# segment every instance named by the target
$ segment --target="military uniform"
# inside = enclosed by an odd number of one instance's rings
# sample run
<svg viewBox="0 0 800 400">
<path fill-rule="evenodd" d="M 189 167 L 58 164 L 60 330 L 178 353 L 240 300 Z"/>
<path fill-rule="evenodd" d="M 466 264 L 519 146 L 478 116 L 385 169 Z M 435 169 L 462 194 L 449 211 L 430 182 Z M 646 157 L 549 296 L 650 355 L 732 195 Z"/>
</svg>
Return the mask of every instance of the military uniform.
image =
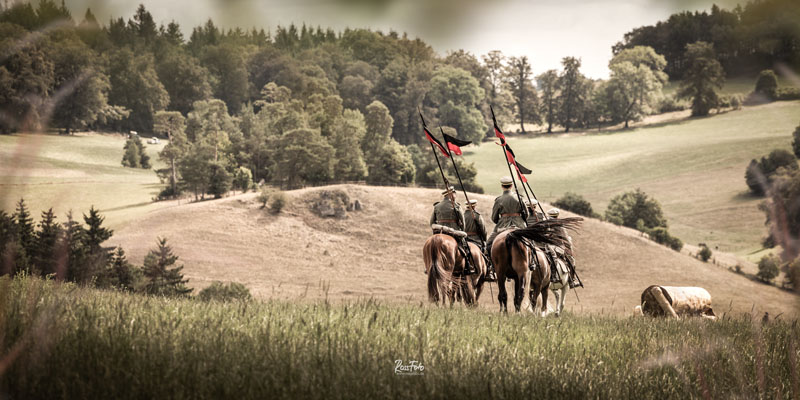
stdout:
<svg viewBox="0 0 800 400">
<path fill-rule="evenodd" d="M 430 224 L 437 224 L 457 230 L 464 230 L 464 215 L 458 203 L 451 203 L 449 199 L 444 199 L 444 200 L 434 203 L 434 209 L 430 219 Z M 453 204 L 455 204 L 455 208 L 454 210 Z"/>
<path fill-rule="evenodd" d="M 487 253 L 490 253 L 493 241 L 498 234 L 503 231 L 510 228 L 523 228 L 527 226 L 525 219 L 522 213 L 523 208 L 516 196 L 512 194 L 510 189 L 504 189 L 503 193 L 495 199 L 492 214 L 492 221 L 496 224 L 494 229 L 487 241 Z M 500 180 L 505 185 L 506 180 L 510 183 L 510 176 Z"/>
<path fill-rule="evenodd" d="M 570 277 L 569 280 L 569 285 L 571 289 L 578 286 L 584 287 L 579 278 L 575 269 L 575 261 L 573 257 L 563 254 L 563 260 L 566 262 Z M 556 219 L 559 217 L 560 211 L 558 208 L 549 209 L 547 214 L 551 218 Z M 572 238 L 564 227 L 559 228 L 561 232 L 568 240 L 570 249 L 572 246 Z M 556 249 L 552 246 L 548 246 L 554 257 L 556 256 Z"/>
<path fill-rule="evenodd" d="M 464 229 L 468 236 L 467 239 L 479 244 L 483 244 L 487 237 L 487 234 L 483 218 L 480 213 L 473 209 L 469 208 L 464 214 L 465 225 Z"/>
<path fill-rule="evenodd" d="M 531 205 L 526 199 L 525 201 L 528 211 L 528 218 L 525 220 L 528 226 L 532 225 L 542 220 L 543 220 L 541 212 L 537 213 L 535 209 L 538 204 L 538 201 L 534 199 Z"/>
</svg>

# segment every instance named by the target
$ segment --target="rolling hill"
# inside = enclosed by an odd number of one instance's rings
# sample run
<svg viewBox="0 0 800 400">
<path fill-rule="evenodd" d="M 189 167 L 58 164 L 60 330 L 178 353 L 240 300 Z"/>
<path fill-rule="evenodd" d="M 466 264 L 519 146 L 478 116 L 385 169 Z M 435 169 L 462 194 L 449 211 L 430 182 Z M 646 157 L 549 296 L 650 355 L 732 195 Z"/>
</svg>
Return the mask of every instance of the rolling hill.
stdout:
<svg viewBox="0 0 800 400">
<path fill-rule="evenodd" d="M 156 209 L 118 230 L 108 243 L 123 246 L 133 262 L 140 263 L 148 250 L 153 247 L 157 236 L 168 237 L 185 266 L 184 271 L 193 287 L 202 288 L 214 280 L 242 282 L 259 298 L 300 299 L 335 299 L 377 298 L 395 302 L 426 302 L 421 248 L 429 233 L 427 224 L 432 204 L 439 199 L 438 191 L 431 189 L 373 187 L 342 185 L 287 192 L 290 200 L 284 212 L 276 216 L 261 209 L 253 193 L 217 200 Z M 795 313 L 797 297 L 775 287 L 760 284 L 722 268 L 702 262 L 649 241 L 635 231 L 588 218 L 580 234 L 574 235 L 580 272 L 587 289 L 568 295 L 567 311 L 628 315 L 643 289 L 651 284 L 703 286 L 711 292 L 718 312 L 746 312 Z M 346 219 L 319 218 L 311 210 L 311 203 L 324 191 L 342 191 L 363 204 L 364 210 L 349 212 Z M 483 308 L 495 309 L 497 291 L 495 287 L 486 291 L 480 302 Z M 479 201 L 479 211 L 488 216 L 493 197 L 488 195 L 474 195 Z"/>
<path fill-rule="evenodd" d="M 721 251 L 746 255 L 761 248 L 760 241 L 766 234 L 763 213 L 757 209 L 762 199 L 750 195 L 744 180 L 744 171 L 750 159 L 763 157 L 776 148 L 791 150 L 792 133 L 800 121 L 800 101 L 773 103 L 701 118 L 688 118 L 621 131 L 544 135 L 527 138 L 518 136 L 508 139 L 519 160 L 534 171 L 530 181 L 540 199 L 553 202 L 568 191 L 584 195 L 592 204 L 594 209 L 602 214 L 611 198 L 625 191 L 641 188 L 661 203 L 673 234 L 691 244 L 704 242 Z M 498 146 L 484 145 L 464 151 L 467 161 L 474 162 L 478 171 L 477 182 L 490 192 L 498 190 L 497 180 L 508 173 Z"/>
<path fill-rule="evenodd" d="M 71 208 L 77 217 L 88 210 L 92 205 L 101 210 L 112 227 L 134 218 L 143 211 L 164 206 L 151 200 L 164 188 L 155 173 L 148 169 L 123 168 L 121 164 L 125 139 L 124 135 L 81 133 L 73 136 L 62 136 L 51 134 L 30 134 L 0 135 L 0 210 L 12 211 L 17 201 L 23 197 L 37 219 L 40 211 L 52 207 L 60 220 Z M 157 154 L 165 144 L 145 145 L 152 164 L 159 166 Z"/>
</svg>

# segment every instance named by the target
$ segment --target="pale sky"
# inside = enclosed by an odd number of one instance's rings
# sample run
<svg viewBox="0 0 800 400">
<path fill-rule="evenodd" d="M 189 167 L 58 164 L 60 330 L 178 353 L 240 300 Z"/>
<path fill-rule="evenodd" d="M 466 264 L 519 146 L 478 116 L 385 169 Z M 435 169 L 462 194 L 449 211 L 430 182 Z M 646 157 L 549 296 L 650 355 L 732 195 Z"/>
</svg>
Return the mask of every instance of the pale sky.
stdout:
<svg viewBox="0 0 800 400">
<path fill-rule="evenodd" d="M 424 39 L 442 56 L 448 51 L 462 48 L 479 56 L 493 50 L 499 50 L 508 56 L 529 56 L 535 75 L 549 69 L 560 69 L 560 60 L 567 55 L 582 59 L 582 72 L 593 78 L 608 77 L 607 63 L 611 55 L 611 46 L 622 39 L 624 33 L 638 26 L 652 24 L 682 10 L 709 10 L 714 2 L 724 8 L 733 8 L 740 1 L 734 0 L 455 0 L 163 0 L 67 0 L 66 4 L 77 21 L 81 21 L 88 6 L 103 24 L 107 24 L 110 16 L 130 19 L 141 2 L 152 13 L 157 23 L 167 23 L 173 19 L 180 24 L 187 39 L 192 28 L 211 18 L 220 27 L 264 28 L 273 31 L 276 25 L 303 24 L 333 28 L 338 31 L 348 26 L 387 31 L 391 29 Z"/>
</svg>

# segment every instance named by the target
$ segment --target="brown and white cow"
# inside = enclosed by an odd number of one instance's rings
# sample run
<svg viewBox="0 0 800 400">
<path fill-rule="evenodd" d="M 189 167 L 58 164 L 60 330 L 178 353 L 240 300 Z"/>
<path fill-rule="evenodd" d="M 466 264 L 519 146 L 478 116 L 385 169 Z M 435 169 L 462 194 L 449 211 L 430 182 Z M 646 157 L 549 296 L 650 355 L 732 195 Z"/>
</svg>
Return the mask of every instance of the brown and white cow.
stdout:
<svg viewBox="0 0 800 400">
<path fill-rule="evenodd" d="M 662 316 L 676 318 L 680 316 L 699 316 L 714 320 L 716 317 L 711 306 L 711 296 L 708 291 L 703 288 L 697 287 L 677 287 L 653 285 L 644 290 L 641 296 L 641 305 L 634 308 L 635 315 Z"/>
</svg>

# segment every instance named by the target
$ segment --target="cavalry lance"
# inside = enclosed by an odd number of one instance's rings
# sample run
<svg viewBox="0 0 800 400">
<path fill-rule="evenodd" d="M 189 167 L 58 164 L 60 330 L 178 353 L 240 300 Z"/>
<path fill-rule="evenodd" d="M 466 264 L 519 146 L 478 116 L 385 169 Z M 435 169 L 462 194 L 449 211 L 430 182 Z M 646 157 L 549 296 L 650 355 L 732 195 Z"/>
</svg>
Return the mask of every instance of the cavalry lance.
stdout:
<svg viewBox="0 0 800 400">
<path fill-rule="evenodd" d="M 441 133 L 446 144 L 446 149 L 448 153 L 452 163 L 458 180 L 463 192 L 465 196 L 466 204 L 469 204 L 469 200 L 468 195 L 461 179 L 452 151 L 451 144 L 457 146 L 457 150 L 461 146 L 471 144 L 467 141 L 462 141 L 445 134 L 441 126 L 439 126 Z M 477 266 L 473 257 L 472 253 L 467 243 L 465 247 L 469 255 L 469 259 L 473 264 Z M 462 226 L 462 229 L 466 228 Z M 460 149 L 459 152 L 460 155 Z"/>
<path fill-rule="evenodd" d="M 523 205 L 523 201 L 519 193 L 515 178 L 513 173 L 511 169 L 511 163 L 506 152 L 506 143 L 505 138 L 502 133 L 498 128 L 493 110 L 493 109 L 490 105 L 490 109 L 492 114 L 496 136 L 501 139 L 501 147 L 504 153 L 504 157 L 506 160 L 509 171 L 517 196 L 520 207 L 521 215 L 527 226 L 527 213 Z"/>
<path fill-rule="evenodd" d="M 428 129 L 420 110 L 418 110 L 423 126 L 424 132 L 426 136 L 430 143 L 432 151 L 436 160 L 442 178 L 445 185 L 445 189 L 448 190 L 450 186 L 449 182 L 444 173 L 441 165 L 436 151 L 436 147 L 439 147 L 440 151 L 445 152 L 444 148 L 441 144 L 431 133 Z M 454 199 L 450 199 L 451 204 L 455 213 L 458 213 Z M 456 217 L 456 222 L 463 231 L 464 228 L 460 219 Z M 433 145 L 435 141 L 436 145 Z"/>
</svg>

